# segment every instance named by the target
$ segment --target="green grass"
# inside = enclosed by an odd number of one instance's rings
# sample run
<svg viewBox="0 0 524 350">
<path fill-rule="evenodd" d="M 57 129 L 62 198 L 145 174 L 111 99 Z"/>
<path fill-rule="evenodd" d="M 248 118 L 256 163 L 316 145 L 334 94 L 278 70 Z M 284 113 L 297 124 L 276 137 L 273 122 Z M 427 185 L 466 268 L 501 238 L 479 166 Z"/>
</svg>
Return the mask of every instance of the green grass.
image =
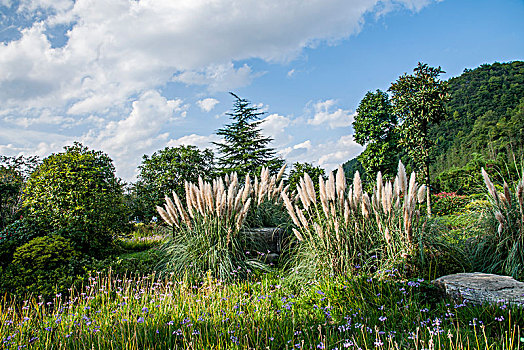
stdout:
<svg viewBox="0 0 524 350">
<path fill-rule="evenodd" d="M 275 273 L 232 284 L 223 284 L 210 278 L 198 285 L 170 279 L 158 280 L 153 277 L 129 278 L 98 274 L 91 278 L 83 290 L 48 301 L 33 299 L 4 300 L 0 305 L 0 341 L 4 349 L 16 349 L 22 346 L 33 349 L 293 349 L 301 348 L 308 349 L 406 348 L 411 349 L 436 348 L 459 349 L 518 349 L 524 334 L 517 326 L 524 324 L 524 310 L 504 304 L 486 306 L 460 304 L 444 299 L 426 281 L 397 281 L 393 272 L 386 272 L 381 279 L 364 276 L 328 278 L 299 285 L 287 283 L 287 279 Z"/>
</svg>

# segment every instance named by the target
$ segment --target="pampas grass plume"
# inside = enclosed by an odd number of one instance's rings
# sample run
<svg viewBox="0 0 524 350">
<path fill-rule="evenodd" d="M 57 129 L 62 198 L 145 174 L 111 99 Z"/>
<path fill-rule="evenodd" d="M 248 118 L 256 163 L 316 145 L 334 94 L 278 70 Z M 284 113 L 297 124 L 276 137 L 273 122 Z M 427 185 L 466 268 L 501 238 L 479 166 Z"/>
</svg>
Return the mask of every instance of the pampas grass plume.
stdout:
<svg viewBox="0 0 524 350">
<path fill-rule="evenodd" d="M 399 160 L 398 170 L 398 174 L 397 175 L 399 179 L 399 187 L 401 192 L 404 193 L 406 192 L 407 188 L 407 178 L 404 165 L 403 165 L 401 161 Z"/>
</svg>

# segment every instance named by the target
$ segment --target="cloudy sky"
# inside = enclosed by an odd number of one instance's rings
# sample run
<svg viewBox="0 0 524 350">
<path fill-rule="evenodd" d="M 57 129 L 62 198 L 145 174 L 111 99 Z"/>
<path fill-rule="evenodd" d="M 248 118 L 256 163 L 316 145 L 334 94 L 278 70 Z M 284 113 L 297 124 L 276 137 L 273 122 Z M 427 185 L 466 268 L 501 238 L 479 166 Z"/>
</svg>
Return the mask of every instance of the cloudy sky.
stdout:
<svg viewBox="0 0 524 350">
<path fill-rule="evenodd" d="M 0 0 L 0 155 L 49 155 L 76 141 L 109 154 L 115 163 L 118 175 L 132 182 L 142 156 L 168 146 L 191 144 L 204 148 L 219 140 L 214 132 L 229 121 L 226 115 L 234 102 L 229 91 L 249 100 L 266 112 L 263 128 L 266 135 L 275 139 L 273 145 L 288 162 L 311 162 L 329 170 L 359 154 L 363 149 L 353 141 L 351 124 L 358 104 L 367 91 L 388 88 L 390 83 L 405 72 L 411 73 L 419 60 L 447 71 L 444 77 L 457 76 L 466 68 L 473 68 L 481 64 L 524 59 L 524 1 L 518 0 L 119 0 Z"/>
</svg>

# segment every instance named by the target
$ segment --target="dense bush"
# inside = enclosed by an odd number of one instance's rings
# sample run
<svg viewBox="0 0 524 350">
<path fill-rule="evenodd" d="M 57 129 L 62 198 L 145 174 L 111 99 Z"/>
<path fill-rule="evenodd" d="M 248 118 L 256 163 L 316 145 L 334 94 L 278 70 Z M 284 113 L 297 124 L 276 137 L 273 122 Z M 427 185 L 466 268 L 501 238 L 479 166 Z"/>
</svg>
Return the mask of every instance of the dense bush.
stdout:
<svg viewBox="0 0 524 350">
<path fill-rule="evenodd" d="M 111 159 L 102 152 L 90 150 L 76 142 L 73 146 L 65 147 L 65 152 L 54 154 L 44 159 L 43 164 L 36 169 L 31 175 L 26 186 L 24 204 L 30 220 L 37 223 L 43 231 L 50 232 L 58 231 L 71 240 L 75 248 L 91 255 L 97 255 L 112 242 L 115 235 L 127 229 L 127 213 L 123 202 L 122 185 L 119 179 L 115 178 L 115 169 Z"/>
<path fill-rule="evenodd" d="M 10 157 L 0 155 L 0 232 L 8 225 L 15 221 L 21 216 L 22 196 L 25 183 L 30 173 L 38 166 L 39 158 L 35 156 L 25 157 L 24 156 Z"/>
<path fill-rule="evenodd" d="M 458 195 L 454 193 L 441 192 L 432 196 L 433 204 L 432 213 L 438 216 L 449 215 L 459 213 L 464 210 L 469 202 L 468 196 L 462 195 Z"/>
<path fill-rule="evenodd" d="M 74 249 L 70 241 L 60 236 L 53 235 L 34 238 L 27 243 L 20 246 L 14 252 L 11 264 L 5 267 L 0 275 L 0 292 L 18 295 L 30 293 L 48 298 L 54 296 L 55 293 L 67 291 L 80 277 L 83 272 L 82 266 L 84 262 L 80 261 L 80 256 Z"/>
<path fill-rule="evenodd" d="M 17 247 L 27 242 L 31 239 L 39 235 L 36 227 L 29 221 L 25 219 L 20 219 L 5 227 L 0 233 L 0 266 L 6 266 L 12 261 L 12 257 Z"/>
</svg>

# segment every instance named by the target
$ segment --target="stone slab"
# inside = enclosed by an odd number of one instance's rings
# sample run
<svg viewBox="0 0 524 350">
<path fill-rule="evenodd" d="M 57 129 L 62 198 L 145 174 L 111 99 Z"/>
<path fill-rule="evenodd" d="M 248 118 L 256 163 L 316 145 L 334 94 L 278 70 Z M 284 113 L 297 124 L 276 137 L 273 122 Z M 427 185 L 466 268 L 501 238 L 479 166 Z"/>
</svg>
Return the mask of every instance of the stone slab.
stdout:
<svg viewBox="0 0 524 350">
<path fill-rule="evenodd" d="M 443 276 L 431 282 L 444 290 L 446 294 L 456 299 L 465 300 L 469 302 L 477 304 L 488 303 L 506 303 L 518 305 L 524 308 L 524 282 L 520 282 L 508 276 L 503 276 L 492 274 L 474 272 L 476 273 L 461 273 Z"/>
</svg>

